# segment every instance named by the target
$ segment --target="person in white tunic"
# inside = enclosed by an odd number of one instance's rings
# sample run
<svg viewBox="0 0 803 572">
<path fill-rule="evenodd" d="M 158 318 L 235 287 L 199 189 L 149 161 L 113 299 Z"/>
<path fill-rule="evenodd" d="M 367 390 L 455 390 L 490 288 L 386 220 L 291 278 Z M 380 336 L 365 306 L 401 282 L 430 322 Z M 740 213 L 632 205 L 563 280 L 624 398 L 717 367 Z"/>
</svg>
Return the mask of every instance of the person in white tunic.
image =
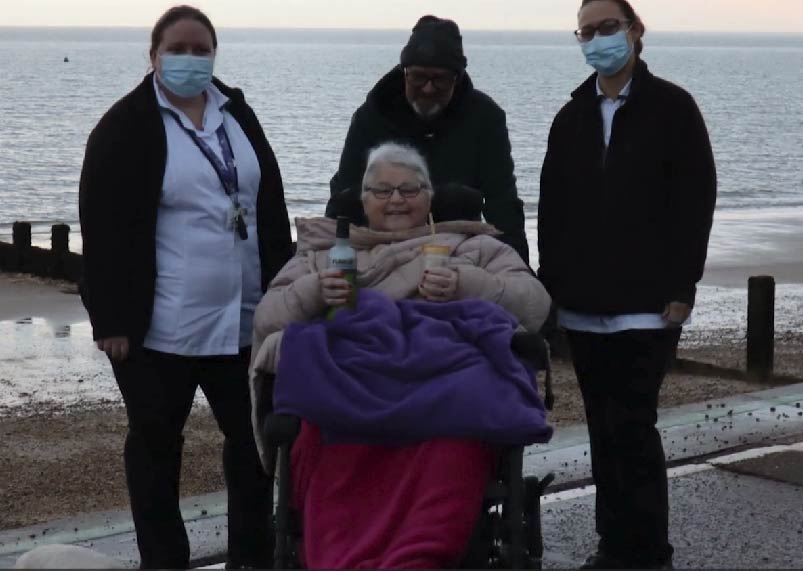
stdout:
<svg viewBox="0 0 803 572">
<path fill-rule="evenodd" d="M 291 239 L 280 173 L 272 151 L 256 117 L 239 90 L 227 87 L 212 75 L 218 41 L 210 19 L 197 9 L 180 5 L 165 12 L 153 29 L 150 55 L 154 72 L 106 113 L 89 137 L 80 186 L 80 207 L 84 252 L 84 278 L 81 290 L 98 347 L 108 354 L 128 412 L 129 430 L 123 455 L 142 568 L 185 568 L 190 564 L 189 544 L 179 508 L 179 488 L 183 431 L 197 389 L 200 385 L 224 436 L 223 463 L 228 491 L 228 567 L 267 567 L 271 561 L 269 517 L 272 489 L 260 466 L 251 430 L 248 371 L 254 311 L 268 282 L 291 255 Z"/>
</svg>

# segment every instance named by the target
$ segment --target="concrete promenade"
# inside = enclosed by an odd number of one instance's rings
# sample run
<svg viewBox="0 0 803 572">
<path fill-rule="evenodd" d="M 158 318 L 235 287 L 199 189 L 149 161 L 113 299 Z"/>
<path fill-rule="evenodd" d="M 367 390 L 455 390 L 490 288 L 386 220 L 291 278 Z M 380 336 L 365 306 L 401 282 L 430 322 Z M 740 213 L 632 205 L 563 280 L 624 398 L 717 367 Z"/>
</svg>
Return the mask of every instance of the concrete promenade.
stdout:
<svg viewBox="0 0 803 572">
<path fill-rule="evenodd" d="M 679 569 L 803 569 L 803 383 L 719 400 L 661 410 L 659 422 L 670 468 L 671 539 L 676 549 L 675 566 Z M 546 551 L 543 567 L 550 569 L 574 569 L 594 548 L 596 540 L 593 521 L 594 487 L 590 483 L 590 463 L 585 425 L 558 430 L 551 444 L 529 448 L 525 458 L 525 473 L 541 475 L 554 471 L 557 479 L 543 500 L 542 515 Z M 127 511 L 81 515 L 75 518 L 21 529 L 0 532 L 0 568 L 11 568 L 20 554 L 42 544 L 67 543 L 87 546 L 120 560 L 127 566 L 136 567 L 138 561 L 133 526 Z M 218 493 L 185 499 L 182 506 L 192 546 L 193 564 L 199 567 L 221 561 L 226 547 L 225 494 Z"/>
</svg>

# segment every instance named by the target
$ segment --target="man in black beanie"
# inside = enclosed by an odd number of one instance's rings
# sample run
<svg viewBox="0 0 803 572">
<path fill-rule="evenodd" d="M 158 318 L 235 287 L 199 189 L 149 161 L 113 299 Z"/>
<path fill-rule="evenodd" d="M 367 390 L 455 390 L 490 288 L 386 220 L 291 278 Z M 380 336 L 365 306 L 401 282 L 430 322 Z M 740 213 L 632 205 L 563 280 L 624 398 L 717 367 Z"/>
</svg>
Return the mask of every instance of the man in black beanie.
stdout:
<svg viewBox="0 0 803 572">
<path fill-rule="evenodd" d="M 406 143 L 416 147 L 427 160 L 435 189 L 450 183 L 478 189 L 484 198 L 483 216 L 504 234 L 499 238 L 509 244 L 529 263 L 529 253 L 524 227 L 523 202 L 518 198 L 505 113 L 491 98 L 475 88 L 465 69 L 467 63 L 458 26 L 455 22 L 428 15 L 419 19 L 401 53 L 400 63 L 384 76 L 369 93 L 366 100 L 353 115 L 342 153 L 338 170 L 330 182 L 331 197 L 326 210 L 327 216 L 348 215 L 359 224 L 365 224 L 359 194 L 369 149 L 388 141 Z"/>
</svg>

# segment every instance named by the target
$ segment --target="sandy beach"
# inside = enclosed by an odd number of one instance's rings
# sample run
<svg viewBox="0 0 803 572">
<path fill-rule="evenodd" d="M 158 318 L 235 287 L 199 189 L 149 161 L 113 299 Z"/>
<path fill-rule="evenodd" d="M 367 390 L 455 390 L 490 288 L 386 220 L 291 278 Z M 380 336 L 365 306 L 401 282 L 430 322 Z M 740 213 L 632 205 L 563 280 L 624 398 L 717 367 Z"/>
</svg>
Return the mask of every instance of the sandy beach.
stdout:
<svg viewBox="0 0 803 572">
<path fill-rule="evenodd" d="M 712 286 L 746 288 L 749 276 L 765 275 L 774 276 L 778 284 L 803 284 L 803 235 L 800 231 L 800 222 L 803 218 L 803 209 L 799 208 L 778 209 L 720 210 L 715 213 L 715 220 L 709 244 L 709 253 L 702 284 Z"/>
<path fill-rule="evenodd" d="M 88 320 L 88 317 L 80 301 L 76 284 L 21 274 L 7 274 L 0 274 L 0 321 L 13 320 L 42 316 L 55 324 L 68 325 Z"/>
<path fill-rule="evenodd" d="M 73 284 L 16 275 L 0 275 L 0 421 L 0 506 L 10 507 L 0 514 L 0 529 L 15 528 L 81 512 L 128 507 L 121 452 L 126 429 L 125 414 L 107 360 L 93 345 L 88 319 Z M 728 272 L 713 266 L 700 290 L 693 326 L 684 331 L 680 356 L 731 367 L 744 367 L 744 321 L 745 289 L 729 286 Z M 220 490 L 223 486 L 220 456 L 222 439 L 203 398 L 199 395 L 187 426 L 181 494 L 191 495 Z M 803 280 L 795 274 L 796 283 L 779 285 L 776 371 L 803 378 L 803 361 L 800 350 L 803 340 Z M 742 381 L 673 373 L 667 377 L 661 396 L 661 407 L 708 400 L 762 389 L 768 386 Z M 582 403 L 570 363 L 554 360 L 557 406 L 550 419 L 557 429 L 583 422 Z M 758 266 L 738 268 L 738 275 L 752 275 Z"/>
</svg>

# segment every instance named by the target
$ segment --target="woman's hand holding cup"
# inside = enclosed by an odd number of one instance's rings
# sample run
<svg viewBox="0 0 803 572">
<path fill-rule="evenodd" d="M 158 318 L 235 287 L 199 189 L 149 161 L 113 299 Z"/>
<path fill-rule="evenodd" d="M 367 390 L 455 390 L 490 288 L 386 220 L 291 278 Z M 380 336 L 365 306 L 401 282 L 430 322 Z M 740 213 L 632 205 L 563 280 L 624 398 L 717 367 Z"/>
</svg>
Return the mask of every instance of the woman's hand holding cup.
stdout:
<svg viewBox="0 0 803 572">
<path fill-rule="evenodd" d="M 454 269 L 443 266 L 438 267 L 432 267 L 425 269 L 423 277 L 419 286 L 419 292 L 424 299 L 434 302 L 445 302 L 454 300 L 456 295 L 459 275 Z"/>
</svg>

